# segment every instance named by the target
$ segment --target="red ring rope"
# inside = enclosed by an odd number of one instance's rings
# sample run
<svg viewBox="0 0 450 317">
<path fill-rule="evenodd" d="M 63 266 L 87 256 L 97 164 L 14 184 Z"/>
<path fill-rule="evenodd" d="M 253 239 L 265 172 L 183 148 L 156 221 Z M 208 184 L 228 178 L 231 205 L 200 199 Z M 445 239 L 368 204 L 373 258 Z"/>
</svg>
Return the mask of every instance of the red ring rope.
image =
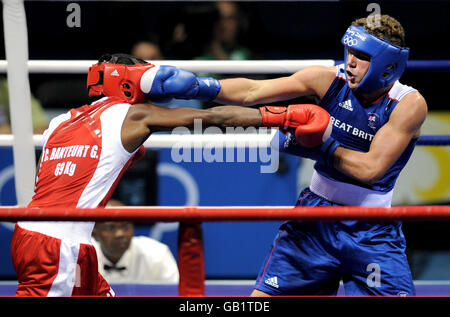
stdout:
<svg viewBox="0 0 450 317">
<path fill-rule="evenodd" d="M 116 221 L 127 220 L 139 222 L 148 221 L 184 221 L 188 220 L 203 221 L 244 221 L 255 220 L 259 221 L 280 220 L 308 220 L 312 221 L 323 220 L 344 220 L 349 219 L 372 220 L 390 219 L 401 220 L 427 220 L 450 219 L 450 205 L 425 205 L 423 206 L 397 206 L 388 208 L 380 207 L 343 206 L 339 207 L 302 207 L 268 206 L 234 207 L 199 207 L 195 206 L 179 207 L 117 207 L 92 209 L 58 208 L 0 207 L 0 221 L 7 221 L 11 222 L 28 220 L 33 221 L 53 220 L 64 221 Z"/>
<path fill-rule="evenodd" d="M 346 206 L 338 207 L 279 207 L 275 206 L 231 207 L 198 207 L 194 206 L 182 207 L 118 207 L 90 209 L 54 208 L 0 207 L 0 221 L 39 220 L 111 221 L 128 220 L 135 222 L 142 221 L 180 221 L 178 237 L 178 262 L 180 276 L 178 296 L 205 296 L 205 284 L 204 259 L 201 223 L 203 221 L 284 220 L 339 220 L 350 219 L 373 220 L 387 219 L 404 220 L 425 220 L 450 219 L 450 206 L 429 206 L 398 206 L 389 208 L 375 207 Z"/>
</svg>

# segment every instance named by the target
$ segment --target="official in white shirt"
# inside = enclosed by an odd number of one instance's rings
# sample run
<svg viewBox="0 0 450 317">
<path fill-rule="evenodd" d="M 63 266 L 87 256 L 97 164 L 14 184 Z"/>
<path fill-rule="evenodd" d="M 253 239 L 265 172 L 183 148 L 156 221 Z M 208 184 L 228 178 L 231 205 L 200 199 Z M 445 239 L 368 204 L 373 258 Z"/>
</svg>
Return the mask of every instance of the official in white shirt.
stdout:
<svg viewBox="0 0 450 317">
<path fill-rule="evenodd" d="M 97 252 L 99 271 L 108 283 L 122 282 L 138 283 L 147 282 L 165 282 L 178 283 L 179 277 L 177 263 L 168 246 L 154 239 L 144 236 L 134 236 L 134 227 L 132 223 L 128 222 L 100 222 L 95 225 L 93 233 L 93 243 Z M 113 202 L 116 206 L 121 204 Z"/>
</svg>

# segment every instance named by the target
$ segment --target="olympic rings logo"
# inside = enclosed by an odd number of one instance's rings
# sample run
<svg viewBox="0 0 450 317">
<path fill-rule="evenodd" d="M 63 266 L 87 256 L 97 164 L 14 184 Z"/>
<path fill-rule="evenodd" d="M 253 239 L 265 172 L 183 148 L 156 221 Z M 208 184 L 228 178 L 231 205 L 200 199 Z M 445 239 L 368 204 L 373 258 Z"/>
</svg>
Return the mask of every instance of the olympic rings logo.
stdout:
<svg viewBox="0 0 450 317">
<path fill-rule="evenodd" d="M 348 35 L 345 35 L 343 40 L 343 44 L 346 45 L 350 47 L 357 45 L 358 43 L 357 39 L 354 38 Z"/>
</svg>

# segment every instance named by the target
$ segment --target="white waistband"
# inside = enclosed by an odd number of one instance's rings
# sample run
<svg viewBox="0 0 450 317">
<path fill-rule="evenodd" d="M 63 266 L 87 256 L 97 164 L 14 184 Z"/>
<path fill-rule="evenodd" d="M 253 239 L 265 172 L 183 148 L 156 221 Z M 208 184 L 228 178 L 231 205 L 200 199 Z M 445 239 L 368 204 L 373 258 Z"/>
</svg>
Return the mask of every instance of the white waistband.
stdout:
<svg viewBox="0 0 450 317">
<path fill-rule="evenodd" d="M 23 221 L 17 223 L 20 227 L 24 229 L 41 233 L 46 235 L 52 237 L 63 240 L 67 242 L 86 244 L 92 244 L 91 237 L 92 232 L 95 222 L 81 222 L 59 221 Z"/>
<path fill-rule="evenodd" d="M 383 207 L 390 207 L 392 202 L 393 190 L 386 193 L 372 190 L 355 185 L 341 182 L 329 179 L 321 175 L 316 171 L 314 170 L 311 181 L 310 189 L 314 193 L 328 200 L 338 204 L 350 206 Z"/>
</svg>

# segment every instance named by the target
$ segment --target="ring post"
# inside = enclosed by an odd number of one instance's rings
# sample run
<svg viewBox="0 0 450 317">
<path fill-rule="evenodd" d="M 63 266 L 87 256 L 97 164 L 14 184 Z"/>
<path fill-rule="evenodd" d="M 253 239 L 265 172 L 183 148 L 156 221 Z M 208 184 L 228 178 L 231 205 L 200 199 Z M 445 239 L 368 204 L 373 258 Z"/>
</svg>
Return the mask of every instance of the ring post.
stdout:
<svg viewBox="0 0 450 317">
<path fill-rule="evenodd" d="M 34 181 L 36 164 L 33 137 L 33 130 L 31 106 L 31 95 L 28 74 L 28 51 L 26 18 L 23 0 L 3 0 L 3 15 L 4 27 L 5 47 L 8 64 L 7 69 L 9 96 L 9 103 L 12 133 L 14 137 L 13 142 L 13 149 L 15 176 L 15 185 L 17 201 L 18 205 L 27 205 L 31 199 L 34 191 Z"/>
<path fill-rule="evenodd" d="M 180 222 L 178 234 L 178 262 L 180 279 L 179 280 L 179 296 L 185 297 L 200 296 L 205 296 L 205 279 L 204 256 L 202 232 L 201 222 L 196 222 L 185 221 Z"/>
</svg>

